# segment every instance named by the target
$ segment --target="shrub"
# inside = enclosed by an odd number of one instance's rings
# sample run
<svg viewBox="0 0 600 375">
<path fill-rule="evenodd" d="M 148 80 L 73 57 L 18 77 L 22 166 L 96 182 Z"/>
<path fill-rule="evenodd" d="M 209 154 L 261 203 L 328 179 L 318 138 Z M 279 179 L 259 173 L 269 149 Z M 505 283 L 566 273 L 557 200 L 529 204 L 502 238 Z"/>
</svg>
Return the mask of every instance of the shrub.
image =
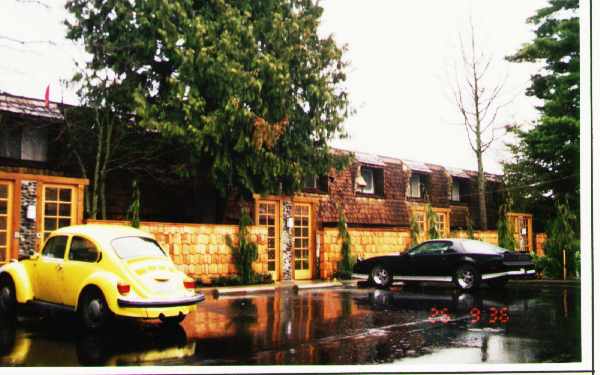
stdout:
<svg viewBox="0 0 600 375">
<path fill-rule="evenodd" d="M 438 231 L 437 224 L 438 216 L 433 210 L 430 204 L 427 204 L 426 211 L 426 218 L 428 225 L 428 231 L 429 239 L 431 240 L 436 239 L 440 237 L 440 233 Z"/>
<path fill-rule="evenodd" d="M 334 277 L 337 277 L 341 279 L 350 279 L 351 277 L 353 265 L 350 257 L 351 245 L 351 239 L 350 235 L 348 231 L 347 224 L 344 212 L 340 209 L 339 213 L 338 228 L 338 239 L 341 239 L 342 243 L 341 247 L 342 257 L 341 261 L 338 263 L 337 272 L 334 273 Z"/>
<path fill-rule="evenodd" d="M 506 203 L 500 206 L 499 212 L 499 216 L 497 224 L 498 241 L 498 245 L 503 248 L 514 251 L 516 247 L 516 243 L 514 235 L 514 228 L 511 222 L 508 220 L 507 215 L 509 208 Z"/>
<path fill-rule="evenodd" d="M 466 221 L 466 230 L 468 239 L 475 239 L 475 237 L 473 225 L 472 220 L 467 210 Z"/>
<path fill-rule="evenodd" d="M 252 268 L 252 263 L 258 259 L 258 248 L 256 244 L 249 240 L 248 226 L 252 223 L 251 219 L 247 212 L 244 208 L 240 217 L 238 239 L 238 245 L 234 246 L 231 238 L 228 234 L 226 237 L 226 245 L 232 250 L 232 254 L 239 277 L 242 284 L 250 284 L 255 278 L 255 274 Z"/>
<path fill-rule="evenodd" d="M 419 241 L 420 234 L 420 229 L 414 214 L 411 214 L 410 223 L 410 228 L 411 246 L 415 246 Z"/>
<path fill-rule="evenodd" d="M 577 276 L 579 267 L 577 259 L 577 254 L 580 250 L 580 242 L 577 238 L 573 226 L 576 221 L 575 215 L 570 211 L 568 205 L 556 202 L 556 216 L 549 221 L 547 229 L 548 237 L 544 244 L 545 256 L 553 260 L 553 264 L 557 263 L 561 266 L 558 275 L 552 277 L 560 277 L 562 273 L 563 253 L 563 249 L 566 253 L 567 276 Z"/>
<path fill-rule="evenodd" d="M 546 256 L 538 256 L 533 253 L 531 255 L 537 273 L 542 275 L 546 278 L 560 278 L 562 273 L 562 267 L 561 262 L 553 258 Z"/>
</svg>

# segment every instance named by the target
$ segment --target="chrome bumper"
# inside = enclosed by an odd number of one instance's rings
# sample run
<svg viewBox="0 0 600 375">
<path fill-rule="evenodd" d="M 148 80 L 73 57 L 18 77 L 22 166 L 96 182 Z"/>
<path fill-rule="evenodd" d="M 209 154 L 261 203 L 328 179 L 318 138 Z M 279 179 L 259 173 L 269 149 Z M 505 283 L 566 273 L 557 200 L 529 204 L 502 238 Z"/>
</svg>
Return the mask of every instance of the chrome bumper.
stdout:
<svg viewBox="0 0 600 375">
<path fill-rule="evenodd" d="M 187 306 L 196 304 L 201 302 L 205 300 L 204 294 L 200 293 L 192 297 L 169 300 L 152 300 L 148 301 L 138 300 L 132 300 L 120 298 L 117 301 L 119 307 L 151 308 L 159 308 L 170 307 Z"/>
<path fill-rule="evenodd" d="M 351 278 L 353 279 L 368 280 L 369 276 L 365 274 L 362 274 L 352 273 Z"/>
</svg>

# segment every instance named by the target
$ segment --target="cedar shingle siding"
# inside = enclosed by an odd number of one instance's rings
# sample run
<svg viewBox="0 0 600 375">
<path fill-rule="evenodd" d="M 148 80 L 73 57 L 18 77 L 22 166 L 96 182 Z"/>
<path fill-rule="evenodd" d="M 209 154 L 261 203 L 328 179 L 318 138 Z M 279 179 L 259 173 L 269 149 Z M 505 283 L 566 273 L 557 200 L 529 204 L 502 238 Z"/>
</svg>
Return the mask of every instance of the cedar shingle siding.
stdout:
<svg viewBox="0 0 600 375">
<path fill-rule="evenodd" d="M 383 169 L 383 195 L 355 193 L 354 184 L 359 163 L 354 163 L 350 168 L 331 175 L 333 181 L 329 185 L 329 198 L 321 202 L 318 213 L 318 220 L 325 225 L 338 222 L 339 215 L 334 202 L 341 204 L 344 209 L 348 224 L 358 226 L 408 226 L 409 221 L 405 198 L 406 178 L 400 164 L 386 163 Z M 375 169 L 383 167 L 380 166 L 370 166 Z"/>
</svg>

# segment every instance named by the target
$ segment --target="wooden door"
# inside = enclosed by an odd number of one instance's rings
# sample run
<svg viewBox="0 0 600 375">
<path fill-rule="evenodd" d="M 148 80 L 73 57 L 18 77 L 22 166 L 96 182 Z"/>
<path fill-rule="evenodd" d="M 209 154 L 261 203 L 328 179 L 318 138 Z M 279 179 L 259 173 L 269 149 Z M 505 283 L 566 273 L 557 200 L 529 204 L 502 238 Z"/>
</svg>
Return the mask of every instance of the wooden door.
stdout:
<svg viewBox="0 0 600 375">
<path fill-rule="evenodd" d="M 267 252 L 268 258 L 267 262 L 268 270 L 272 277 L 275 281 L 279 280 L 280 270 L 280 218 L 279 201 L 265 201 L 257 201 L 256 222 L 260 225 L 266 226 L 268 231 L 267 236 Z"/>
<path fill-rule="evenodd" d="M 308 279 L 312 279 L 313 250 L 312 215 L 312 208 L 310 204 L 295 203 L 293 207 L 293 219 L 294 223 L 293 232 L 293 254 L 294 278 L 298 280 Z"/>
<path fill-rule="evenodd" d="M 13 192 L 13 186 L 12 182 L 4 181 L 0 181 L 0 264 L 10 261 L 11 255 L 12 225 L 13 218 L 12 216 Z"/>
<path fill-rule="evenodd" d="M 62 227 L 73 225 L 76 221 L 77 205 L 76 189 L 72 186 L 44 184 L 42 194 L 41 216 L 40 225 L 42 237 L 38 246 L 41 246 L 51 232 Z"/>
</svg>

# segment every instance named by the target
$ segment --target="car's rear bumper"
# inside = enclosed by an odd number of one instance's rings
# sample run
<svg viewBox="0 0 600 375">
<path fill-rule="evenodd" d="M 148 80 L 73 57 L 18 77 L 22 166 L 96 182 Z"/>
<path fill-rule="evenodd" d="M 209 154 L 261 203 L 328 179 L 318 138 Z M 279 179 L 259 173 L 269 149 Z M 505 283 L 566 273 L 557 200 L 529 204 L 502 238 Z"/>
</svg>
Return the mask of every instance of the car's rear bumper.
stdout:
<svg viewBox="0 0 600 375">
<path fill-rule="evenodd" d="M 164 300 L 132 300 L 121 298 L 117 299 L 118 306 L 121 308 L 164 308 L 173 307 L 188 306 L 197 304 L 205 300 L 204 294 L 200 293 L 194 296 L 185 298 L 174 299 Z"/>
<path fill-rule="evenodd" d="M 518 270 L 512 270 L 492 273 L 482 274 L 480 279 L 485 280 L 492 279 L 501 277 L 516 278 L 533 278 L 537 275 L 535 269 L 526 269 L 525 268 Z"/>
</svg>

